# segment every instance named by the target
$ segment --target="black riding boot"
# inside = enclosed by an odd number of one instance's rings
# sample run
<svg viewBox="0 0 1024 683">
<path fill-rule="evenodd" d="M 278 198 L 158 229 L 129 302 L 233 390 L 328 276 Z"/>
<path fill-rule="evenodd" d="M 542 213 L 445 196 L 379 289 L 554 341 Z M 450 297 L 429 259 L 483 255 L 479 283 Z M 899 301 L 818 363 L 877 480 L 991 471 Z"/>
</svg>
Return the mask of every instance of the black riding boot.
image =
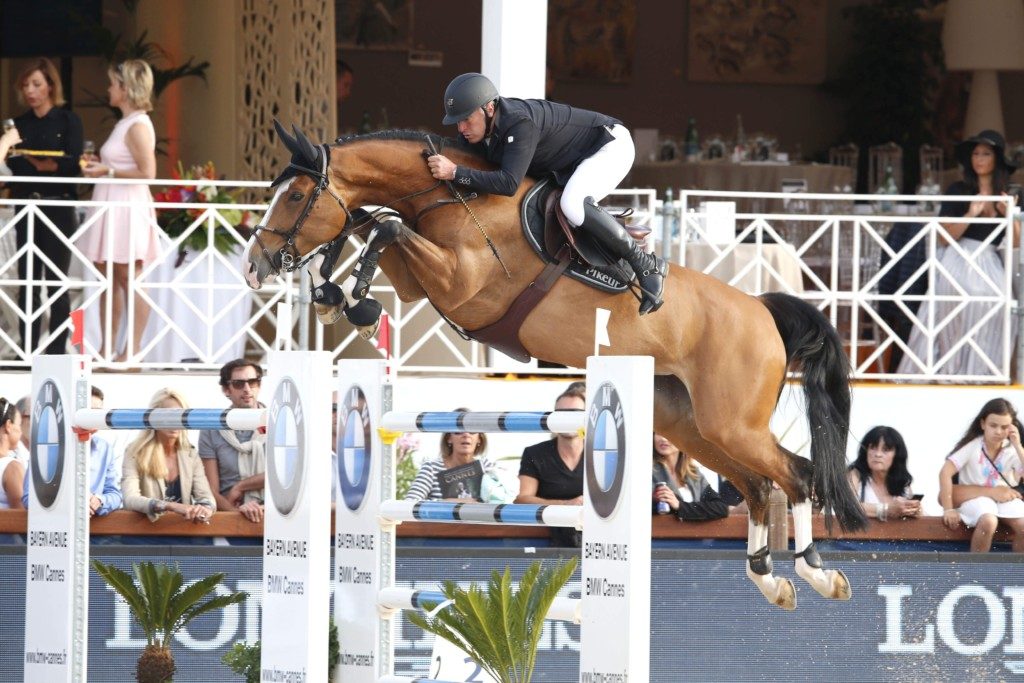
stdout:
<svg viewBox="0 0 1024 683">
<path fill-rule="evenodd" d="M 662 297 L 664 279 L 667 274 L 667 264 L 661 259 L 653 254 L 646 253 L 641 247 L 613 217 L 598 206 L 592 197 L 587 197 L 584 202 L 585 221 L 578 227 L 592 236 L 615 256 L 626 260 L 634 271 L 643 294 L 639 311 L 640 315 L 658 310 L 663 303 Z"/>
</svg>

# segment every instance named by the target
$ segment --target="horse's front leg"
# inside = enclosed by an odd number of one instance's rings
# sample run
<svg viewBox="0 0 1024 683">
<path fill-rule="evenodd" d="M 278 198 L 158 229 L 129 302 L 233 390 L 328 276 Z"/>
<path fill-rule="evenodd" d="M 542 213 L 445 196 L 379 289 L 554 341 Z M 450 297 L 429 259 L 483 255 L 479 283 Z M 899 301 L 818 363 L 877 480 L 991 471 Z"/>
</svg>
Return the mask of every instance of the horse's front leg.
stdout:
<svg viewBox="0 0 1024 683">
<path fill-rule="evenodd" d="M 794 536 L 795 548 L 800 549 L 794 554 L 796 573 L 804 579 L 821 595 L 829 599 L 850 600 L 852 591 L 849 581 L 842 570 L 824 570 L 821 559 L 815 547 L 812 537 L 812 505 L 810 499 L 793 504 L 792 511 L 794 523 Z"/>
</svg>

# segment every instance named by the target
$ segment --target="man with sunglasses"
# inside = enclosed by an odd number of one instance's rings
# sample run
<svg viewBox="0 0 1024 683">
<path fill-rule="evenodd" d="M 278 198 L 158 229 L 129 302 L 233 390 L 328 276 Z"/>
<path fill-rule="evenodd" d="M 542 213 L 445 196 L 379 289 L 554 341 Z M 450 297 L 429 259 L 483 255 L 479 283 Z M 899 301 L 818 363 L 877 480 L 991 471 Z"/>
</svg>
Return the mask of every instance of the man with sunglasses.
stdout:
<svg viewBox="0 0 1024 683">
<path fill-rule="evenodd" d="M 258 431 L 225 429 L 221 430 L 203 430 L 200 434 L 198 450 L 219 511 L 237 511 L 254 523 L 262 523 L 264 511 L 263 503 L 265 472 L 265 434 Z M 220 370 L 220 385 L 232 408 L 250 409 L 259 407 L 258 398 L 263 372 L 259 364 L 243 359 L 228 361 Z"/>
</svg>

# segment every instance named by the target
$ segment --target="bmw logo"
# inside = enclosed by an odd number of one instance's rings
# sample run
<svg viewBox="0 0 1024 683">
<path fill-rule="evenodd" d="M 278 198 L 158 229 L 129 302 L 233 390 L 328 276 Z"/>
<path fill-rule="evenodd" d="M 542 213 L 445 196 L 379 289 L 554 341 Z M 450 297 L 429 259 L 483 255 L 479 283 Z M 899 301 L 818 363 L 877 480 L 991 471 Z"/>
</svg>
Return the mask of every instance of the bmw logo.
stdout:
<svg viewBox="0 0 1024 683">
<path fill-rule="evenodd" d="M 267 478 L 275 507 L 281 515 L 288 516 L 294 508 L 302 490 L 305 471 L 306 443 L 302 405 L 297 387 L 291 378 L 285 376 L 276 389 L 269 410 L 272 427 L 268 430 L 267 451 L 268 457 Z"/>
<path fill-rule="evenodd" d="M 626 461 L 624 419 L 619 397 L 613 384 L 605 381 L 598 388 L 593 402 L 588 413 L 585 446 L 585 471 L 589 498 L 594 509 L 602 518 L 608 518 L 616 508 L 622 490 Z"/>
<path fill-rule="evenodd" d="M 365 396 L 360 387 L 353 385 L 346 392 L 342 411 L 339 416 L 338 442 L 336 446 L 338 455 L 338 477 L 342 498 L 347 508 L 354 512 L 361 507 L 369 484 L 371 463 L 371 424 Z"/>
<path fill-rule="evenodd" d="M 31 475 L 37 498 L 42 506 L 46 508 L 52 507 L 58 496 L 64 467 L 65 451 L 65 414 L 61 395 L 55 383 L 48 379 L 40 389 L 33 403 L 33 410 L 31 430 Z"/>
</svg>

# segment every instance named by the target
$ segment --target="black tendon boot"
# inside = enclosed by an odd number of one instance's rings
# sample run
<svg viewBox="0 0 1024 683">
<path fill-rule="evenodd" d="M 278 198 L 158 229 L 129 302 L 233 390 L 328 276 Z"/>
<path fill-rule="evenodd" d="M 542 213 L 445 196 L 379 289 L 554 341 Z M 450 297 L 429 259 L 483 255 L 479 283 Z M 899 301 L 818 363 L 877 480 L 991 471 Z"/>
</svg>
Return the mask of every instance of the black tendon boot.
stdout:
<svg viewBox="0 0 1024 683">
<path fill-rule="evenodd" d="M 584 222 L 578 227 L 593 237 L 615 256 L 626 260 L 635 272 L 642 294 L 642 298 L 639 311 L 640 315 L 658 310 L 663 303 L 662 296 L 664 279 L 667 274 L 667 264 L 661 259 L 653 254 L 646 253 L 641 247 L 613 217 L 598 206 L 591 196 L 584 200 Z"/>
</svg>

